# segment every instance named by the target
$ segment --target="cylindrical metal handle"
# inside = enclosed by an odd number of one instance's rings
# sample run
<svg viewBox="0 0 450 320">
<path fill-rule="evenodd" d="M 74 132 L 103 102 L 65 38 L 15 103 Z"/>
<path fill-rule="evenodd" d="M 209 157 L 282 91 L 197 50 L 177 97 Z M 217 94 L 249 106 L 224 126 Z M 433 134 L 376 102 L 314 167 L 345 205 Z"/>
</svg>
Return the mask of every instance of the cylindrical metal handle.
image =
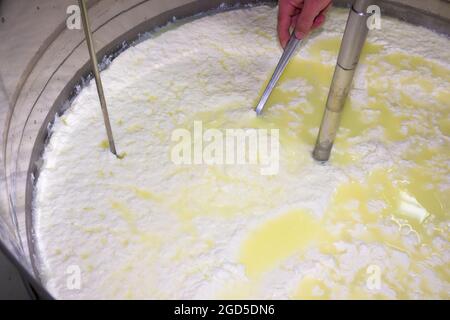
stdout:
<svg viewBox="0 0 450 320">
<path fill-rule="evenodd" d="M 375 2 L 374 0 L 356 0 L 351 8 L 355 11 L 359 13 L 367 13 L 367 8 Z"/>
<path fill-rule="evenodd" d="M 340 121 L 341 113 L 348 95 L 358 61 L 368 33 L 367 20 L 368 17 L 367 8 L 374 0 L 357 0 L 350 11 L 342 41 L 336 67 L 328 96 L 324 113 L 313 153 L 313 159 L 320 161 L 328 161 L 334 141 L 336 137 Z"/>
<path fill-rule="evenodd" d="M 287 44 L 281 57 L 269 82 L 262 95 L 258 104 L 255 109 L 257 116 L 261 114 L 265 105 L 277 83 L 283 72 L 289 62 L 295 51 L 297 47 L 302 40 L 297 39 L 294 32 L 292 32 L 290 39 Z"/>
<path fill-rule="evenodd" d="M 318 161 L 328 161 L 339 126 L 341 114 L 348 94 L 355 70 L 356 69 L 347 70 L 337 65 L 335 70 L 326 105 L 313 154 L 313 158 Z"/>
<path fill-rule="evenodd" d="M 370 14 L 367 13 L 367 8 L 371 1 L 363 0 L 356 1 L 349 14 L 338 58 L 338 64 L 344 69 L 354 69 L 359 61 L 359 57 L 365 42 L 368 32 L 367 23 L 367 19 Z"/>
<path fill-rule="evenodd" d="M 89 52 L 92 67 L 94 76 L 96 83 L 97 91 L 101 107 L 105 127 L 108 139 L 110 151 L 115 155 L 118 156 L 115 145 L 111 126 L 105 98 L 101 79 L 98 67 L 98 64 L 94 45 L 88 16 L 87 8 L 85 0 L 79 0 L 79 5 L 81 10 L 81 14 L 86 41 Z"/>
</svg>

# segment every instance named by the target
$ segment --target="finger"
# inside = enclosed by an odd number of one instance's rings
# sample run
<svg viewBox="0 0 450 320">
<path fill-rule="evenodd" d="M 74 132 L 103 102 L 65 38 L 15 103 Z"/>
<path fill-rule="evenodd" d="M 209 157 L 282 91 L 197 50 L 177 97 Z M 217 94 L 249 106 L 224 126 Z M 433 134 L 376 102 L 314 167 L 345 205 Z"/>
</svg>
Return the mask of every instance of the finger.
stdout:
<svg viewBox="0 0 450 320">
<path fill-rule="evenodd" d="M 284 48 L 290 37 L 290 26 L 294 27 L 297 18 L 300 13 L 301 9 L 303 8 L 303 4 L 304 0 L 279 0 L 278 20 L 277 29 L 280 42 L 281 46 Z"/>
<path fill-rule="evenodd" d="M 327 5 L 326 6 L 321 12 L 322 13 L 326 14 L 328 10 L 332 7 L 332 2 L 331 2 Z"/>
<path fill-rule="evenodd" d="M 299 15 L 298 13 L 297 15 L 291 18 L 291 26 L 289 26 L 293 29 L 295 29 L 295 27 L 297 23 Z"/>
<path fill-rule="evenodd" d="M 296 8 L 294 14 L 291 18 L 291 23 L 290 28 L 295 29 L 295 28 L 299 15 L 301 11 L 301 10 L 302 9 Z"/>
<path fill-rule="evenodd" d="M 300 39 L 304 38 L 309 32 L 311 28 L 319 26 L 324 23 L 325 19 L 325 14 L 323 14 L 323 17 L 318 17 L 323 13 L 325 13 L 327 9 L 331 6 L 331 0 L 305 0 L 304 5 L 299 17 L 298 21 L 296 25 L 296 37 Z"/>
<path fill-rule="evenodd" d="M 326 6 L 326 8 L 321 11 L 319 15 L 315 18 L 311 29 L 315 29 L 320 27 L 321 26 L 322 26 L 326 19 L 326 14 L 328 10 L 329 10 L 332 5 L 332 3 L 330 3 L 330 4 Z"/>
<path fill-rule="evenodd" d="M 313 24 L 315 18 L 318 13 L 314 4 L 310 1 L 306 1 L 296 23 L 295 34 L 298 39 L 303 39 L 309 32 Z"/>
<path fill-rule="evenodd" d="M 293 14 L 295 9 L 294 7 L 293 7 L 288 3 L 284 1 L 280 1 L 278 15 L 278 19 L 277 30 L 280 43 L 283 48 L 284 48 L 286 44 L 289 39 L 289 30 L 291 23 L 292 12 Z"/>
<path fill-rule="evenodd" d="M 311 28 L 312 29 L 310 30 L 315 29 L 321 26 L 325 21 L 325 15 L 322 13 L 320 14 L 315 18 Z"/>
</svg>

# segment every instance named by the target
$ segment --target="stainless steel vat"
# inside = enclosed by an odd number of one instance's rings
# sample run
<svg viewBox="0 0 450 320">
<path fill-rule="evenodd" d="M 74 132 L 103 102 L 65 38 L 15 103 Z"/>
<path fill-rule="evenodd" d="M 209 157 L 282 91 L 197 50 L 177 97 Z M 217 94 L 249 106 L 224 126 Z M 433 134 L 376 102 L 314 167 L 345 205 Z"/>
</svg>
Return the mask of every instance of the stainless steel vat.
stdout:
<svg viewBox="0 0 450 320">
<path fill-rule="evenodd" d="M 25 0 L 0 0 L 0 133 L 0 247 L 15 263 L 38 298 L 52 298 L 41 284 L 34 262 L 36 258 L 31 211 L 33 181 L 39 173 L 39 159 L 48 136 L 48 128 L 57 113 L 61 113 L 77 91 L 77 85 L 89 72 L 88 53 L 82 30 L 71 30 L 66 27 L 67 11 L 70 5 L 76 4 L 76 0 L 37 0 L 32 2 Z M 121 0 L 117 1 L 94 0 L 88 1 L 89 13 L 99 56 L 110 56 L 121 52 L 142 33 L 163 25 L 174 18 L 182 18 L 217 8 L 223 3 L 230 8 L 238 3 L 244 5 L 258 1 L 206 0 Z M 421 1 L 417 0 L 395 0 L 389 1 L 377 1 L 382 13 L 450 35 L 450 3 L 446 0 Z M 343 0 L 334 2 L 340 6 L 347 6 L 352 2 Z"/>
</svg>

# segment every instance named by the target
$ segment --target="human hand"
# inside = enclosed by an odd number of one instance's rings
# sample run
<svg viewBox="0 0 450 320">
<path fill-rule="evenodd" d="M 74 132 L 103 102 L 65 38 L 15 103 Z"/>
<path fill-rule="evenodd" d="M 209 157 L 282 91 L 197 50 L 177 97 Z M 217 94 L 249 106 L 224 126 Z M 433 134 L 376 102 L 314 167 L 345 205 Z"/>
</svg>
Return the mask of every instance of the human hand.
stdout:
<svg viewBox="0 0 450 320">
<path fill-rule="evenodd" d="M 325 20 L 325 12 L 331 5 L 332 0 L 279 0 L 278 23 L 278 35 L 281 46 L 284 48 L 290 37 L 290 27 L 293 27 L 295 31 L 295 35 L 298 39 L 302 39 L 312 30 L 322 25 Z"/>
</svg>

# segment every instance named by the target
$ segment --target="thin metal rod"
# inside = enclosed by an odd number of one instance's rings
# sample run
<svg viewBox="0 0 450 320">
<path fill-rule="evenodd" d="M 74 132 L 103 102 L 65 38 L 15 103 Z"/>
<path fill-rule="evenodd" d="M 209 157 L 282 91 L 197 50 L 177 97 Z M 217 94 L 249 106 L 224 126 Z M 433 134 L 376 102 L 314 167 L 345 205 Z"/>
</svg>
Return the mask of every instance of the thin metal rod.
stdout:
<svg viewBox="0 0 450 320">
<path fill-rule="evenodd" d="M 98 67 L 98 64 L 91 31 L 88 15 L 87 8 L 85 0 L 78 0 L 81 11 L 81 14 L 86 41 L 89 52 L 92 67 L 95 79 L 98 94 L 103 115 L 104 122 L 108 139 L 110 152 L 117 156 L 114 140 L 107 108 L 101 79 Z"/>
<path fill-rule="evenodd" d="M 277 83 L 287 65 L 296 49 L 299 44 L 302 41 L 296 38 L 294 32 L 293 32 L 276 67 L 274 72 L 257 105 L 255 110 L 258 116 L 261 114 L 266 103 Z"/>
<path fill-rule="evenodd" d="M 368 30 L 367 23 L 367 19 L 370 14 L 367 13 L 367 8 L 373 0 L 356 0 L 354 6 L 351 8 L 344 33 L 336 66 L 329 92 L 324 113 L 313 153 L 313 158 L 320 162 L 328 161 L 338 130 L 341 116 L 350 88 L 363 46 L 366 40 Z"/>
</svg>

